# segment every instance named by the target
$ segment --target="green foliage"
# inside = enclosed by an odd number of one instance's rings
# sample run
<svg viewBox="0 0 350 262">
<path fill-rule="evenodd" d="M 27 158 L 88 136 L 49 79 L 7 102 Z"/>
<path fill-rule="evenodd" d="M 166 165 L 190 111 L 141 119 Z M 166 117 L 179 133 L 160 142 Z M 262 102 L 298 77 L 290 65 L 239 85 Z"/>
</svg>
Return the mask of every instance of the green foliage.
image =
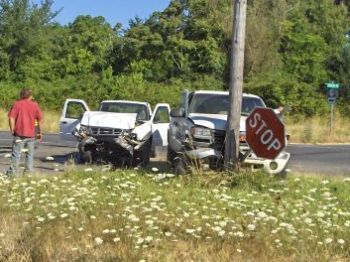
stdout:
<svg viewBox="0 0 350 262">
<path fill-rule="evenodd" d="M 178 102 L 179 93 L 184 89 L 215 89 L 222 90 L 228 88 L 230 50 L 232 30 L 232 0 L 172 0 L 163 12 L 155 12 L 145 21 L 137 17 L 130 21 L 129 29 L 122 29 L 120 23 L 113 27 L 102 17 L 79 16 L 66 27 L 51 21 L 58 12 L 52 11 L 52 0 L 45 0 L 39 5 L 32 4 L 29 0 L 0 0 L 0 101 L 6 109 L 17 96 L 18 90 L 24 86 L 30 86 L 34 89 L 37 99 L 47 109 L 61 109 L 64 100 L 69 97 L 84 98 L 94 107 L 103 99 L 128 99 L 148 101 L 154 104 L 158 102 L 168 102 L 174 105 Z M 285 0 L 248 0 L 248 8 L 245 65 L 245 91 L 261 95 L 269 106 L 290 105 L 293 114 L 311 116 L 317 114 L 323 115 L 327 110 L 324 83 L 330 80 L 339 80 L 343 88 L 339 105 L 344 113 L 348 111 L 350 95 L 348 87 L 350 79 L 349 44 L 344 34 L 348 31 L 348 1 L 338 4 L 328 0 L 293 1 Z"/>
</svg>

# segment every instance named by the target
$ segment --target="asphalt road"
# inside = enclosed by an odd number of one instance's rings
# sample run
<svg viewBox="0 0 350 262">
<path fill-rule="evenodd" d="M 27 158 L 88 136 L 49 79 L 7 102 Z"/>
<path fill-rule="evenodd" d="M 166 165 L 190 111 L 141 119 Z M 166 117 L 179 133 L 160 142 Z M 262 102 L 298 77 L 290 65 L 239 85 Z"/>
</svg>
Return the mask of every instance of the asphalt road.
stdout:
<svg viewBox="0 0 350 262">
<path fill-rule="evenodd" d="M 317 145 L 289 144 L 286 150 L 291 153 L 291 158 L 288 167 L 292 172 L 304 172 L 328 175 L 345 175 L 350 176 L 350 145 Z M 68 160 L 73 158 L 76 151 L 75 143 L 60 140 L 57 134 L 45 134 L 43 140 L 43 142 L 38 145 L 35 156 L 35 164 L 36 170 L 43 173 L 52 172 L 62 172 L 69 168 L 69 162 Z M 11 151 L 12 138 L 8 132 L 0 132 L 0 172 L 4 172 L 9 164 L 9 160 L 8 156 Z M 54 157 L 54 161 L 47 160 L 48 155 Z M 152 165 L 157 165 L 158 159 L 157 163 L 154 159 Z M 162 167 L 167 166 L 163 164 Z"/>
</svg>

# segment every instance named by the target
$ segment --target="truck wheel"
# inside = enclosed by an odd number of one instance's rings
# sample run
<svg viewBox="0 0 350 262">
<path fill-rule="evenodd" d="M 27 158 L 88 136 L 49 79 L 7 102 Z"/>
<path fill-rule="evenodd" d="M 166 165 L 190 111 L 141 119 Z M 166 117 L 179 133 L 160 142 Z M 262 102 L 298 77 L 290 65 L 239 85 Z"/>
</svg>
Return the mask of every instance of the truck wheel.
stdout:
<svg viewBox="0 0 350 262">
<path fill-rule="evenodd" d="M 77 163 L 80 164 L 92 164 L 93 160 L 92 158 L 92 154 L 91 151 L 79 151 L 77 155 Z"/>
<path fill-rule="evenodd" d="M 187 164 L 186 160 L 182 157 L 180 156 L 178 156 L 173 159 L 173 163 L 174 171 L 176 175 L 183 175 L 187 173 Z"/>
<path fill-rule="evenodd" d="M 150 161 L 152 150 L 151 145 L 152 147 L 152 136 L 142 147 L 142 148 L 140 152 L 140 161 L 139 165 L 143 168 L 147 167 Z"/>
</svg>

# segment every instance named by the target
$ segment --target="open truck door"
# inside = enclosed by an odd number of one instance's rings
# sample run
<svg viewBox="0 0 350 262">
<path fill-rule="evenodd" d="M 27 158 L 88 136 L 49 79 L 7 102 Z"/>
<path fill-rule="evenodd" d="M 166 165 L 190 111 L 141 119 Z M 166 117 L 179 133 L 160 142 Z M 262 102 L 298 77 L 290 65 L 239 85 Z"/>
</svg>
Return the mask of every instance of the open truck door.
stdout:
<svg viewBox="0 0 350 262">
<path fill-rule="evenodd" d="M 163 151 L 163 150 L 168 144 L 168 138 L 167 140 L 170 118 L 170 105 L 166 103 L 160 103 L 156 105 L 151 118 L 152 128 L 153 137 L 152 146 L 152 152 L 156 154 L 157 156 L 157 153 Z"/>
<path fill-rule="evenodd" d="M 89 111 L 89 108 L 84 100 L 76 99 L 66 99 L 60 120 L 60 131 L 59 133 L 62 140 L 72 141 L 76 141 L 76 139 L 73 134 L 72 134 L 75 128 L 80 122 L 83 115 L 86 111 Z"/>
</svg>

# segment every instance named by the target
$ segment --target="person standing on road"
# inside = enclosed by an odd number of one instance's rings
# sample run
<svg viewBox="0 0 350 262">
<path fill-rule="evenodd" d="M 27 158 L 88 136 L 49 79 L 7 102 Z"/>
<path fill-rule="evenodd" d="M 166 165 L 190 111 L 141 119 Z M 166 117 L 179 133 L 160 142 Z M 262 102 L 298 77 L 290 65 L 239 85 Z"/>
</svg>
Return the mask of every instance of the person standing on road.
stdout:
<svg viewBox="0 0 350 262">
<path fill-rule="evenodd" d="M 11 164 L 6 174 L 9 176 L 17 174 L 21 156 L 21 152 L 26 152 L 26 157 L 25 172 L 33 172 L 34 156 L 34 147 L 36 138 L 40 140 L 43 138 L 41 132 L 36 134 L 35 126 L 35 122 L 37 121 L 39 130 L 41 130 L 42 123 L 42 119 L 43 115 L 41 110 L 37 103 L 32 99 L 32 90 L 28 88 L 23 88 L 20 93 L 20 99 L 14 103 L 11 109 L 8 114 L 10 130 L 13 136 L 12 154 L 11 159 Z"/>
</svg>

